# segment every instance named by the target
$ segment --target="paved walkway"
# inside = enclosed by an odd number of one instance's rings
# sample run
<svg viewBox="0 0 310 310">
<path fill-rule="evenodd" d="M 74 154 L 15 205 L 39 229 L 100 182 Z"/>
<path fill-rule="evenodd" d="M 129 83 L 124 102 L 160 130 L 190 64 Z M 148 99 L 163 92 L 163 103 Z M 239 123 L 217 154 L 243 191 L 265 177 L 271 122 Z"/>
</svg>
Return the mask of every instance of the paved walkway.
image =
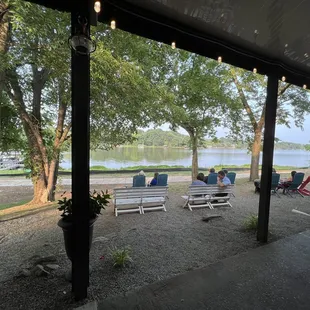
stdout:
<svg viewBox="0 0 310 310">
<path fill-rule="evenodd" d="M 185 274 L 144 287 L 137 291 L 124 296 L 108 299 L 98 303 L 92 303 L 82 309 L 117 310 L 130 310 L 135 309 L 146 310 L 170 310 L 174 309 L 185 310 L 213 309 L 220 310 L 228 309 L 239 310 L 247 309 L 256 310 L 274 310 L 310 309 L 310 230 L 296 235 L 221 261 L 201 269 L 189 272 Z"/>
<path fill-rule="evenodd" d="M 107 177 L 95 175 L 90 177 L 90 185 L 101 184 L 132 184 L 132 175 L 128 175 L 128 177 Z M 0 187 L 23 186 L 32 186 L 32 181 L 23 177 L 15 177 L 0 177 Z M 169 176 L 169 183 L 186 182 L 191 182 L 191 176 L 177 176 Z M 61 177 L 61 185 L 71 185 L 71 178 L 67 177 Z M 249 173 L 241 173 L 237 174 L 237 178 L 244 178 L 249 177 Z"/>
</svg>

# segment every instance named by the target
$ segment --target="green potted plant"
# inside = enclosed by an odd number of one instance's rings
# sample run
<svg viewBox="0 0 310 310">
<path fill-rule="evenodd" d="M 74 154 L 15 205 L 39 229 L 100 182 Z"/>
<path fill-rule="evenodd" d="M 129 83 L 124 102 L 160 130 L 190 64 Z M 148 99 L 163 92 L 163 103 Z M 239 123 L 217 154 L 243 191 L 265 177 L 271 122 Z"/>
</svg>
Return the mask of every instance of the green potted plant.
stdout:
<svg viewBox="0 0 310 310">
<path fill-rule="evenodd" d="M 73 224 L 72 219 L 73 221 L 72 212 L 73 207 L 72 204 L 72 198 L 68 198 L 63 195 L 61 200 L 57 201 L 59 206 L 57 210 L 62 211 L 61 218 L 58 223 L 58 226 L 62 228 L 64 236 L 65 246 L 66 252 L 69 259 L 72 260 L 72 230 Z M 89 193 L 89 210 L 88 208 L 89 216 L 89 250 L 92 244 L 93 230 L 93 226 L 99 215 L 102 209 L 105 209 L 109 202 L 110 196 L 106 190 L 105 194 L 103 191 L 99 192 L 95 191 Z"/>
</svg>

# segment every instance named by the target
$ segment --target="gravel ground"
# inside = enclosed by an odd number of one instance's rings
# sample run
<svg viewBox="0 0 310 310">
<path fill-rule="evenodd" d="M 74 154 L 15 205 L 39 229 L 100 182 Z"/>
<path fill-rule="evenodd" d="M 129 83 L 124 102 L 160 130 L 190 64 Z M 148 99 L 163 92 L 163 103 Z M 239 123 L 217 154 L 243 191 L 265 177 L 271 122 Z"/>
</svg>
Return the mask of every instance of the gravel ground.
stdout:
<svg viewBox="0 0 310 310">
<path fill-rule="evenodd" d="M 259 246 L 253 233 L 244 232 L 241 228 L 245 217 L 257 213 L 259 195 L 254 194 L 252 183 L 244 182 L 236 187 L 236 198 L 231 198 L 232 208 L 223 207 L 214 210 L 204 209 L 196 209 L 192 212 L 182 208 L 183 202 L 181 197 L 186 191 L 187 183 L 170 184 L 167 211 L 148 212 L 144 215 L 134 214 L 126 214 L 114 217 L 111 205 L 95 223 L 94 238 L 103 237 L 101 241 L 94 242 L 90 253 L 91 265 L 93 269 L 90 280 L 89 299 L 103 299 L 109 296 L 121 294 L 147 284 L 201 267 Z M 71 309 L 77 306 L 72 300 L 70 294 L 71 286 L 64 280 L 64 274 L 71 266 L 65 254 L 61 230 L 57 226 L 59 215 L 58 210 L 50 210 L 0 224 L 0 242 L 1 246 L 0 259 L 0 309 Z M 310 217 L 290 212 L 293 207 L 310 214 L 309 197 L 290 198 L 282 195 L 279 199 L 273 195 L 271 199 L 270 228 L 270 241 L 292 235 L 310 228 Z M 51 255 L 55 255 L 60 268 L 49 277 L 16 277 L 22 268 L 26 266 L 33 255 Z M 120 270 L 113 268 L 108 249 L 114 246 L 118 247 L 131 246 L 133 263 L 127 268 Z M 201 217 L 217 213 L 224 218 L 203 222 Z M 95 188 L 107 188 L 103 185 Z"/>
<path fill-rule="evenodd" d="M 33 196 L 33 187 L 31 186 L 18 187 L 4 186 L 5 182 L 0 178 L 0 182 L 4 185 L 0 187 L 0 204 L 19 203 L 20 201 L 24 201 L 31 200 Z"/>
</svg>

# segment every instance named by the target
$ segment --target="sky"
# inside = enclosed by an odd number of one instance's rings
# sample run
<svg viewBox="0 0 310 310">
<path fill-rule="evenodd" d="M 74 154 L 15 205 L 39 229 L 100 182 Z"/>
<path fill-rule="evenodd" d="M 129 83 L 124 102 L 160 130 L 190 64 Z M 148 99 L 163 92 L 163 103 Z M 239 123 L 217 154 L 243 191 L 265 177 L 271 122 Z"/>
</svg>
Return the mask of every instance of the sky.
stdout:
<svg viewBox="0 0 310 310">
<path fill-rule="evenodd" d="M 304 144 L 308 144 L 310 141 L 310 117 L 309 115 L 305 117 L 304 127 L 304 131 L 294 125 L 294 121 L 292 119 L 291 122 L 291 128 L 287 128 L 286 126 L 282 125 L 278 125 L 276 128 L 276 132 L 275 136 L 282 141 L 287 142 L 299 143 Z M 226 128 L 218 128 L 217 132 L 217 136 L 218 138 L 226 136 L 225 129 Z M 169 130 L 169 124 L 165 124 L 160 127 L 160 128 L 164 130 Z M 181 129 L 177 131 L 183 134 L 187 134 L 185 130 Z"/>
</svg>

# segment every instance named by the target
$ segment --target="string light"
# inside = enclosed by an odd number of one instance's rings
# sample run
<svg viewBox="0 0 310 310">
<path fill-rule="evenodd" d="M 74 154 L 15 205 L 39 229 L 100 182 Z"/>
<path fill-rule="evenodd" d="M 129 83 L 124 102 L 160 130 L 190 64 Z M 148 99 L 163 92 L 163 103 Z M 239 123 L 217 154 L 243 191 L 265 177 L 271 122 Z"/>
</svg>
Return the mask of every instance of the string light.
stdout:
<svg viewBox="0 0 310 310">
<path fill-rule="evenodd" d="M 303 86 L 303 89 L 307 89 L 307 85 L 305 83 Z"/>
<path fill-rule="evenodd" d="M 94 5 L 94 9 L 96 13 L 100 13 L 101 9 L 101 2 L 99 1 L 95 1 Z"/>
<path fill-rule="evenodd" d="M 112 20 L 111 23 L 110 27 L 111 25 L 111 29 L 115 30 L 114 29 L 116 28 L 116 24 L 115 20 Z"/>
<path fill-rule="evenodd" d="M 175 49 L 176 47 L 176 43 L 174 42 L 173 41 L 171 45 L 172 49 Z"/>
<path fill-rule="evenodd" d="M 222 61 L 222 57 L 220 55 L 218 58 L 218 62 L 221 63 Z"/>
<path fill-rule="evenodd" d="M 253 71 L 254 74 L 258 73 L 257 72 L 257 68 L 254 68 Z"/>
<path fill-rule="evenodd" d="M 282 81 L 285 82 L 286 81 L 286 77 L 284 76 L 282 76 Z"/>
</svg>

